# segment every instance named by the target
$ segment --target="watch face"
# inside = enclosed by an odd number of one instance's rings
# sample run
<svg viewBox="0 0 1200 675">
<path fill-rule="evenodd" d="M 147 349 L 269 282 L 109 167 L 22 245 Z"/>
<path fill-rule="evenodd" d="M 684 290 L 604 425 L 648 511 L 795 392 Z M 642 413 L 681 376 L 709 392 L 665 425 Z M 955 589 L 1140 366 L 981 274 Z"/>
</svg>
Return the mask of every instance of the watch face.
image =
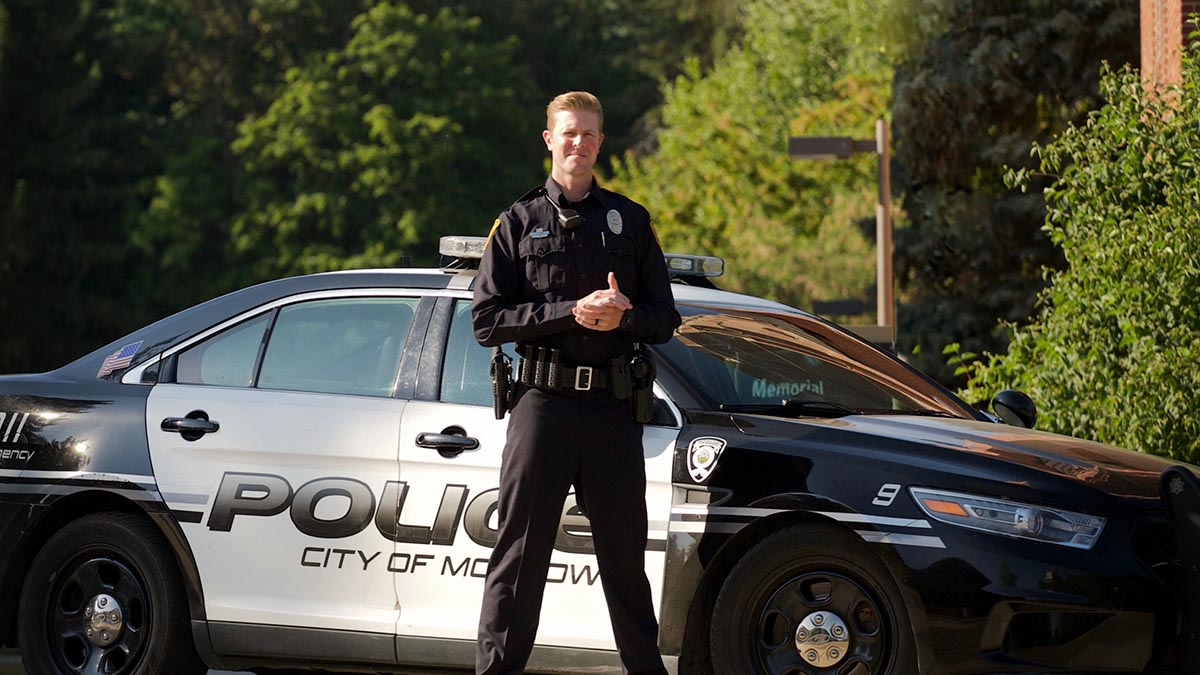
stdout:
<svg viewBox="0 0 1200 675">
<path fill-rule="evenodd" d="M 630 311 L 626 310 L 622 316 L 619 326 L 627 328 L 632 326 L 633 320 L 633 316 Z"/>
</svg>

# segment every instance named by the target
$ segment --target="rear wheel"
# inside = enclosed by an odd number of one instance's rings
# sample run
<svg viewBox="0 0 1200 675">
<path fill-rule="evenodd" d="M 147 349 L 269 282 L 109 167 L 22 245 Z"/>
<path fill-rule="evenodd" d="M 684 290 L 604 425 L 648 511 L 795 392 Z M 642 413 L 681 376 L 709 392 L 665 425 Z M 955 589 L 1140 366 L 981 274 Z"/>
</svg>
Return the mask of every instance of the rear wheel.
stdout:
<svg viewBox="0 0 1200 675">
<path fill-rule="evenodd" d="M 18 626 L 23 664 L 29 675 L 200 675 L 208 670 L 197 655 L 190 634 L 189 610 L 172 552 L 152 524 L 137 516 L 124 513 L 100 513 L 74 521 L 52 536 L 36 557 L 27 576 L 20 599 Z"/>
<path fill-rule="evenodd" d="M 915 651 L 903 604 L 889 573 L 860 539 L 836 527 L 820 525 L 796 525 L 770 535 L 750 549 L 733 568 L 718 594 L 711 627 L 711 646 L 715 675 L 910 675 L 916 672 Z"/>
</svg>

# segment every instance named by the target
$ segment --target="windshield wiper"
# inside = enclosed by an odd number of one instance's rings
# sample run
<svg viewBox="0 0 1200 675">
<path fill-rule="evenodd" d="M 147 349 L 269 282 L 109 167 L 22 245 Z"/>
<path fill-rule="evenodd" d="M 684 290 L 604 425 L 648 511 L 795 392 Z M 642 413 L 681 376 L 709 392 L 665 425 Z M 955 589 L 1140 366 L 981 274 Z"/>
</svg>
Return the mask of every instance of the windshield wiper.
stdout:
<svg viewBox="0 0 1200 675">
<path fill-rule="evenodd" d="M 721 411 L 793 417 L 810 416 L 835 418 L 861 413 L 859 411 L 834 402 L 821 400 L 808 400 L 791 398 L 783 400 L 778 404 L 722 404 L 718 407 Z"/>
<path fill-rule="evenodd" d="M 962 419 L 962 417 L 944 411 L 929 409 L 892 409 L 864 409 L 857 411 L 861 414 L 868 415 L 888 415 L 942 417 L 945 418 Z"/>
</svg>

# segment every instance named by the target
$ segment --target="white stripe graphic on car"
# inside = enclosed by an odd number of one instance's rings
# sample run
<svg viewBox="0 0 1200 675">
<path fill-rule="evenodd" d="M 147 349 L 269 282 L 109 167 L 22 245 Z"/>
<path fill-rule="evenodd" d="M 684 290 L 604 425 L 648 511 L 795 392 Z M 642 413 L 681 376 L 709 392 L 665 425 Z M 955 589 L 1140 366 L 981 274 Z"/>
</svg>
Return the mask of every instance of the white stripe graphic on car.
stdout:
<svg viewBox="0 0 1200 675">
<path fill-rule="evenodd" d="M 791 510 L 750 507 L 713 507 L 702 505 L 677 505 L 672 508 L 671 532 L 732 534 L 738 532 L 755 519 L 786 512 Z M 932 529 L 928 520 L 879 516 L 857 513 L 818 511 L 809 512 L 846 523 L 862 523 L 892 528 Z M 939 548 L 946 548 L 940 537 L 867 530 L 855 530 L 864 540 L 873 543 Z M 709 521 L 710 516 L 747 519 L 743 521 Z"/>
</svg>

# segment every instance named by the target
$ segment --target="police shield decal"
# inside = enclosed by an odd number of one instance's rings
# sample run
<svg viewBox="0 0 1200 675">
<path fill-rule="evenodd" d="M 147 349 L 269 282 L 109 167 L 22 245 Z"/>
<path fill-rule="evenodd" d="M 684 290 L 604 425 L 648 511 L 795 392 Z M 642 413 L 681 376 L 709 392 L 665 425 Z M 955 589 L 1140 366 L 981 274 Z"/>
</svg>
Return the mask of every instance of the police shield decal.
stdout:
<svg viewBox="0 0 1200 675">
<path fill-rule="evenodd" d="M 726 445 L 726 441 L 720 438 L 712 437 L 701 437 L 693 440 L 689 443 L 687 458 L 689 476 L 698 483 L 704 482 L 712 472 L 715 467 L 720 456 Z"/>
</svg>

